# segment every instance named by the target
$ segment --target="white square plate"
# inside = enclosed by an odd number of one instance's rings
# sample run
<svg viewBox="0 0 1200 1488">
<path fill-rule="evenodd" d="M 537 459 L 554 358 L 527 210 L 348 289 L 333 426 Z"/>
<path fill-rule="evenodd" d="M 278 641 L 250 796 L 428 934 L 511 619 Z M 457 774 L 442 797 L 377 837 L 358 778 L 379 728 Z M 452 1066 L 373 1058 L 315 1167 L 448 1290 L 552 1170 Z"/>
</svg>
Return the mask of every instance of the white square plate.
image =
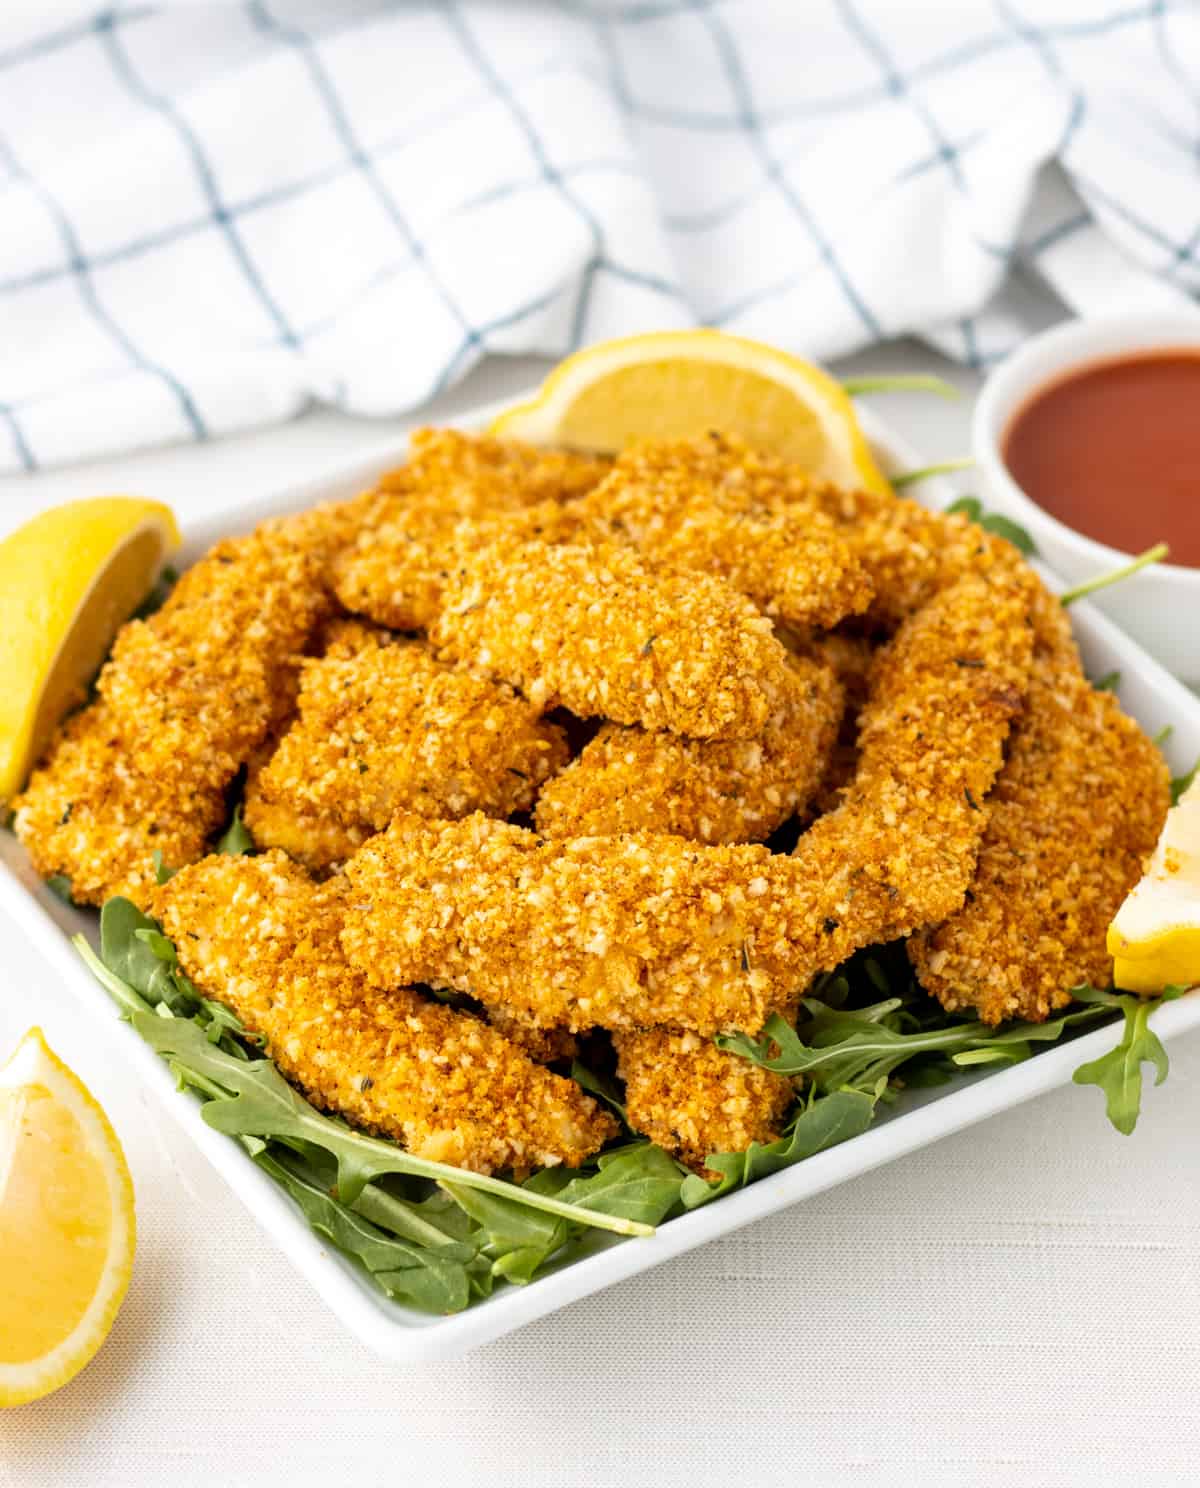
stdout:
<svg viewBox="0 0 1200 1488">
<path fill-rule="evenodd" d="M 524 1287 L 500 1286 L 493 1296 L 452 1317 L 428 1317 L 379 1295 L 364 1275 L 314 1234 L 291 1202 L 232 1140 L 205 1125 L 196 1098 L 178 1091 L 166 1066 L 127 1024 L 118 1021 L 112 1002 L 79 960 L 67 938 L 80 928 L 96 939 L 96 918 L 58 902 L 35 875 L 21 846 L 10 834 L 0 834 L 0 904 L 109 1033 L 129 1066 L 150 1088 L 262 1226 L 352 1332 L 381 1355 L 403 1361 L 453 1357 L 578 1299 L 1053 1088 L 1067 1084 L 1077 1065 L 1110 1049 L 1118 1033 L 1109 1025 L 1065 1044 L 1050 1046 L 1018 1065 L 914 1094 L 883 1112 L 868 1132 L 663 1225 L 653 1238 L 619 1241 L 597 1236 L 590 1251 Z M 1186 771 L 1200 755 L 1200 701 L 1100 613 L 1082 602 L 1072 609 L 1072 619 L 1091 676 L 1121 672 L 1120 700 L 1151 734 L 1173 724 L 1167 749 L 1174 773 Z M 249 504 L 234 519 L 207 522 L 188 532 L 181 561 L 191 562 L 220 537 L 274 515 L 354 493 L 405 456 L 401 442 L 319 479 Z M 885 470 L 913 469 L 925 463 L 877 419 L 862 415 L 863 425 Z M 1155 1016 L 1155 1029 L 1164 1040 L 1200 1025 L 1200 995 L 1165 1005 Z M 934 508 L 946 504 L 954 495 L 943 483 L 928 481 L 911 493 Z M 461 422 L 481 428 L 497 410 L 488 408 Z M 1099 1101 L 1095 1091 L 1080 1092 L 1079 1100 Z"/>
</svg>

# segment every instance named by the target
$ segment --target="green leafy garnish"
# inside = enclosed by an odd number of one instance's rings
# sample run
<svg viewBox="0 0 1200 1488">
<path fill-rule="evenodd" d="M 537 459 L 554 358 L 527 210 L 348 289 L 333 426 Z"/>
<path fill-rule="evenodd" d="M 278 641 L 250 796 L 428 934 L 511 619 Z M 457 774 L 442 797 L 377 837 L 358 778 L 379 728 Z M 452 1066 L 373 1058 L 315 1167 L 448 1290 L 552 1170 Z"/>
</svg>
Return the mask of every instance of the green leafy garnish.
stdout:
<svg viewBox="0 0 1200 1488">
<path fill-rule="evenodd" d="M 74 901 L 72 897 L 72 883 L 70 878 L 63 874 L 55 874 L 48 877 L 45 882 L 48 889 L 65 904 L 74 906 Z"/>
<path fill-rule="evenodd" d="M 1164 560 L 1169 555 L 1169 546 L 1164 542 L 1160 542 L 1127 563 L 1115 569 L 1087 580 L 1061 593 L 1059 597 L 1062 605 L 1066 607 L 1080 599 L 1114 585 L 1134 575 L 1147 567 Z"/>
<path fill-rule="evenodd" d="M 318 1111 L 290 1086 L 230 1010 L 201 996 L 179 967 L 175 947 L 158 924 L 126 899 L 113 898 L 102 907 L 100 955 L 82 935 L 75 938 L 76 949 L 137 1033 L 166 1060 L 181 1088 L 191 1088 L 202 1096 L 201 1115 L 211 1127 L 239 1140 L 259 1165 L 288 1192 L 314 1228 L 364 1268 L 388 1295 L 440 1312 L 459 1308 L 498 1279 L 525 1281 L 552 1255 L 597 1228 L 620 1235 L 646 1235 L 677 1202 L 681 1171 L 665 1153 L 644 1140 L 602 1156 L 593 1171 L 574 1176 L 550 1169 L 521 1185 L 420 1158 L 389 1142 L 368 1136 Z M 386 1187 L 390 1175 L 438 1188 L 459 1219 L 450 1225 L 445 1208 L 410 1202 Z"/>
<path fill-rule="evenodd" d="M 792 1165 L 865 1131 L 871 1122 L 879 1097 L 863 1091 L 840 1090 L 812 1099 L 799 1111 L 781 1138 L 769 1144 L 752 1143 L 746 1151 L 710 1155 L 706 1160 L 706 1167 L 720 1176 L 711 1181 L 696 1173 L 685 1177 L 679 1195 L 685 1207 L 692 1209 L 730 1191 Z"/>
<path fill-rule="evenodd" d="M 1110 691 L 1115 692 L 1120 686 L 1122 673 L 1118 670 L 1114 670 L 1105 674 L 1092 684 L 1095 691 Z"/>
<path fill-rule="evenodd" d="M 944 379 L 933 375 L 921 374 L 903 374 L 899 375 L 870 375 L 844 379 L 841 386 L 850 397 L 881 392 L 908 391 L 929 392 L 950 400 L 958 399 L 961 395 L 959 389 Z"/>
<path fill-rule="evenodd" d="M 1172 778 L 1170 788 L 1170 796 L 1172 805 L 1177 804 L 1184 793 L 1189 789 L 1196 779 L 1197 772 L 1200 768 L 1200 758 L 1184 776 Z"/>
<path fill-rule="evenodd" d="M 222 855 L 241 855 L 253 852 L 256 848 L 253 839 L 242 819 L 242 808 L 239 803 L 234 809 L 229 826 L 217 841 L 215 852 Z"/>
<path fill-rule="evenodd" d="M 1105 1093 L 1107 1118 L 1118 1131 L 1128 1136 L 1134 1130 L 1140 1111 L 1142 1080 L 1141 1065 L 1151 1063 L 1156 1071 L 1155 1085 L 1161 1085 L 1167 1076 L 1169 1067 L 1167 1054 L 1159 1038 L 1149 1026 L 1150 1016 L 1157 1007 L 1180 996 L 1185 989 L 1176 987 L 1165 989 L 1159 998 L 1152 999 L 1086 987 L 1074 988 L 1074 996 L 1078 1001 L 1106 1009 L 1120 1009 L 1124 1016 L 1123 1034 L 1117 1046 L 1106 1054 L 1082 1065 L 1073 1074 L 1075 1084 L 1095 1084 Z"/>
<path fill-rule="evenodd" d="M 927 479 L 946 474 L 958 472 L 972 467 L 976 463 L 972 457 L 962 457 L 941 462 L 890 476 L 889 480 L 894 489 L 901 490 Z"/>
<path fill-rule="evenodd" d="M 978 497 L 968 495 L 959 498 L 946 508 L 946 514 L 962 514 L 988 532 L 1009 542 L 1027 557 L 1036 555 L 1036 545 L 1027 530 L 1003 514 L 986 512 Z"/>
</svg>

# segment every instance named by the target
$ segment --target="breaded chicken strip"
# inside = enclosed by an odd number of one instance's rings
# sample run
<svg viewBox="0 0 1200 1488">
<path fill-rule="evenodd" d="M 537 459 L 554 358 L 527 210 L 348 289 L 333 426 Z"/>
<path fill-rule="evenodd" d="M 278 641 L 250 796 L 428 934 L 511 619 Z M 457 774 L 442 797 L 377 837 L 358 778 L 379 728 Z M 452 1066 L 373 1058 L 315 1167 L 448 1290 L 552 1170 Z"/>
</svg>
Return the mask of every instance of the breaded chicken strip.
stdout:
<svg viewBox="0 0 1200 1488">
<path fill-rule="evenodd" d="M 452 430 L 420 430 L 413 436 L 410 462 L 381 479 L 377 500 L 352 542 L 345 545 L 331 566 L 338 598 L 345 607 L 399 631 L 428 629 L 439 612 L 443 585 L 459 551 L 476 547 L 484 535 L 475 528 L 504 530 L 510 517 L 537 508 L 543 512 L 520 525 L 532 535 L 544 524 L 555 524 L 558 507 L 590 488 L 607 472 L 608 463 L 568 452 L 543 451 L 515 442 L 465 435 Z"/>
<path fill-rule="evenodd" d="M 480 1020 L 429 1001 L 407 988 L 376 990 L 346 963 L 339 946 L 344 886 L 338 878 L 319 887 L 278 852 L 255 857 L 207 857 L 154 892 L 150 908 L 175 944 L 183 970 L 202 991 L 231 1007 L 250 1031 L 266 1036 L 276 1066 L 319 1107 L 340 1114 L 356 1126 L 394 1138 L 418 1156 L 480 1171 L 580 1164 L 617 1132 L 615 1122 L 571 1081 L 548 1072 Z"/>
<path fill-rule="evenodd" d="M 621 454 L 608 477 L 564 512 L 564 521 L 577 523 L 595 540 L 628 542 L 652 558 L 718 575 L 769 613 L 799 625 L 830 626 L 865 609 L 872 595 L 863 565 L 829 519 L 779 497 L 766 482 L 757 482 L 747 467 L 745 446 L 713 433 L 692 441 L 640 441 Z"/>
<path fill-rule="evenodd" d="M 225 819 L 227 789 L 243 764 L 252 758 L 289 704 L 302 651 L 327 608 L 318 559 L 279 532 L 261 531 L 221 543 L 183 576 L 162 608 L 147 621 L 135 620 L 123 627 L 97 683 L 100 697 L 62 731 L 16 805 L 15 827 L 41 874 L 66 874 L 77 902 L 99 903 L 118 891 L 140 902 L 154 878 L 153 852 L 158 848 L 169 867 L 193 860 Z"/>
<path fill-rule="evenodd" d="M 701 738 L 751 738 L 763 729 L 783 688 L 787 654 L 774 635 L 770 621 L 722 581 L 702 574 L 649 565 L 632 550 L 604 546 L 496 541 L 463 556 L 446 583 L 441 611 L 429 634 L 432 644 L 449 658 L 483 669 L 520 688 L 536 707 L 564 706 L 581 717 L 597 716 Z"/>
<path fill-rule="evenodd" d="M 567 761 L 565 735 L 508 686 L 437 662 L 426 647 L 360 624 L 345 622 L 334 628 L 327 653 L 302 665 L 297 717 L 266 764 L 248 784 L 245 819 L 258 844 L 289 847 L 272 833 L 282 813 L 303 828 L 307 840 L 302 859 L 316 868 L 345 858 L 344 845 L 385 827 L 398 810 L 429 817 L 456 818 L 478 809 L 501 818 L 530 807 L 540 785 Z M 321 859 L 324 834 L 307 833 L 309 819 L 338 826 L 327 835 L 336 857 Z"/>
<path fill-rule="evenodd" d="M 966 904 L 941 925 L 916 933 L 909 942 L 909 954 L 921 983 L 951 1011 L 972 1008 L 989 1024 L 1016 1017 L 1037 1022 L 1071 1001 L 1071 989 L 1083 982 L 1108 986 L 1113 966 L 1106 947 L 1106 928 L 1156 843 L 1170 803 L 1169 773 L 1161 753 L 1109 694 L 1095 691 L 1082 675 L 1072 646 L 1038 647 L 1026 711 L 1014 728 L 1007 761 L 990 798 L 988 826 L 981 845 L 978 870 Z"/>
<path fill-rule="evenodd" d="M 700 740 L 606 723 L 575 761 L 543 787 L 536 809 L 537 830 L 554 837 L 608 835 L 638 831 L 661 831 L 708 843 L 760 842 L 806 805 L 823 774 L 837 734 L 842 712 L 842 689 L 830 667 L 804 657 L 790 659 L 770 720 L 757 738 L 742 740 Z"/>
<path fill-rule="evenodd" d="M 706 1157 L 716 1152 L 743 1151 L 753 1144 L 774 1141 L 795 1094 L 789 1080 L 724 1051 L 696 1033 L 660 1028 L 614 1033 L 619 1077 L 625 1081 L 626 1109 L 630 1125 L 678 1157 L 685 1165 L 703 1172 Z"/>
<path fill-rule="evenodd" d="M 475 815 L 458 822 L 433 823 L 402 815 L 350 859 L 344 871 L 350 887 L 342 939 L 348 958 L 379 986 L 418 981 L 471 993 L 487 1006 L 501 1006 L 528 1022 L 579 1031 L 667 1022 L 711 1032 L 760 1025 L 793 984 L 788 905 L 791 864 L 759 846 L 704 848 L 675 837 L 648 834 L 549 842 L 522 828 Z"/>
</svg>

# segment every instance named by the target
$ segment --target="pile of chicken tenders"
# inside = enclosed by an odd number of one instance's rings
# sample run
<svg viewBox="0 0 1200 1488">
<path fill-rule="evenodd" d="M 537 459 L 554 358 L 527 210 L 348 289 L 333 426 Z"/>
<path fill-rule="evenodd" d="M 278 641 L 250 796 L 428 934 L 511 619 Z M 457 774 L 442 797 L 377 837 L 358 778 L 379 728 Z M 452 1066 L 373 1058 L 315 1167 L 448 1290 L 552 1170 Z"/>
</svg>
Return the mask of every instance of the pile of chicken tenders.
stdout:
<svg viewBox="0 0 1200 1488">
<path fill-rule="evenodd" d="M 68 718 L 16 806 L 15 827 L 42 875 L 65 875 L 81 904 L 125 894 L 162 923 L 189 978 L 265 1038 L 278 1067 L 315 1103 L 430 1158 L 488 1172 L 581 1164 L 617 1134 L 616 1120 L 564 1072 L 579 1038 L 612 1040 L 631 1125 L 689 1163 L 776 1137 L 797 1094 L 792 1083 L 716 1047 L 714 1033 L 759 1031 L 773 1012 L 793 1019 L 811 981 L 862 947 L 904 938 L 917 978 L 948 1010 L 975 1010 L 983 1020 L 1045 1019 L 1081 981 L 1109 982 L 1105 928 L 1155 843 L 1170 801 L 1163 757 L 1112 697 L 1087 682 L 1063 609 L 1013 546 L 968 521 L 889 494 L 834 489 L 717 432 L 690 442 L 637 442 L 613 462 L 436 429 L 415 435 L 408 463 L 356 498 L 270 522 L 222 543 L 184 574 L 161 609 L 122 628 L 89 705 Z M 257 854 L 233 857 L 212 851 L 239 794 Z"/>
</svg>

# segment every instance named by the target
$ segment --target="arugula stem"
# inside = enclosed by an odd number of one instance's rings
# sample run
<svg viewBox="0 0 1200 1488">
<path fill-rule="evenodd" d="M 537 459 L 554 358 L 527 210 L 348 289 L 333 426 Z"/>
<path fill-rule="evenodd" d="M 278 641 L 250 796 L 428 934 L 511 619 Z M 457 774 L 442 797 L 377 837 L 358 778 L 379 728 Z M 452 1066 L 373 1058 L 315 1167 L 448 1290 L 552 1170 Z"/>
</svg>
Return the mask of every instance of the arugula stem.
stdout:
<svg viewBox="0 0 1200 1488">
<path fill-rule="evenodd" d="M 1087 580 L 1060 594 L 1060 603 L 1065 607 L 1084 597 L 1109 587 L 1130 577 L 1142 570 L 1165 559 L 1170 552 L 1167 542 L 1160 542 L 1121 567 Z"/>
<path fill-rule="evenodd" d="M 952 473 L 973 467 L 976 463 L 973 457 L 962 457 L 919 468 L 888 477 L 894 489 L 900 490 L 924 480 L 944 474 Z"/>
<path fill-rule="evenodd" d="M 134 1013 L 153 1014 L 155 1010 L 123 980 L 112 973 L 96 953 L 87 939 L 81 932 L 70 938 L 77 952 L 96 978 L 121 1007 L 125 1016 L 130 1018 Z"/>
<path fill-rule="evenodd" d="M 908 391 L 929 392 L 947 399 L 957 399 L 962 395 L 955 386 L 944 379 L 933 375 L 909 374 L 905 375 L 870 375 L 845 379 L 842 383 L 843 388 L 850 397 L 879 392 Z"/>
</svg>

